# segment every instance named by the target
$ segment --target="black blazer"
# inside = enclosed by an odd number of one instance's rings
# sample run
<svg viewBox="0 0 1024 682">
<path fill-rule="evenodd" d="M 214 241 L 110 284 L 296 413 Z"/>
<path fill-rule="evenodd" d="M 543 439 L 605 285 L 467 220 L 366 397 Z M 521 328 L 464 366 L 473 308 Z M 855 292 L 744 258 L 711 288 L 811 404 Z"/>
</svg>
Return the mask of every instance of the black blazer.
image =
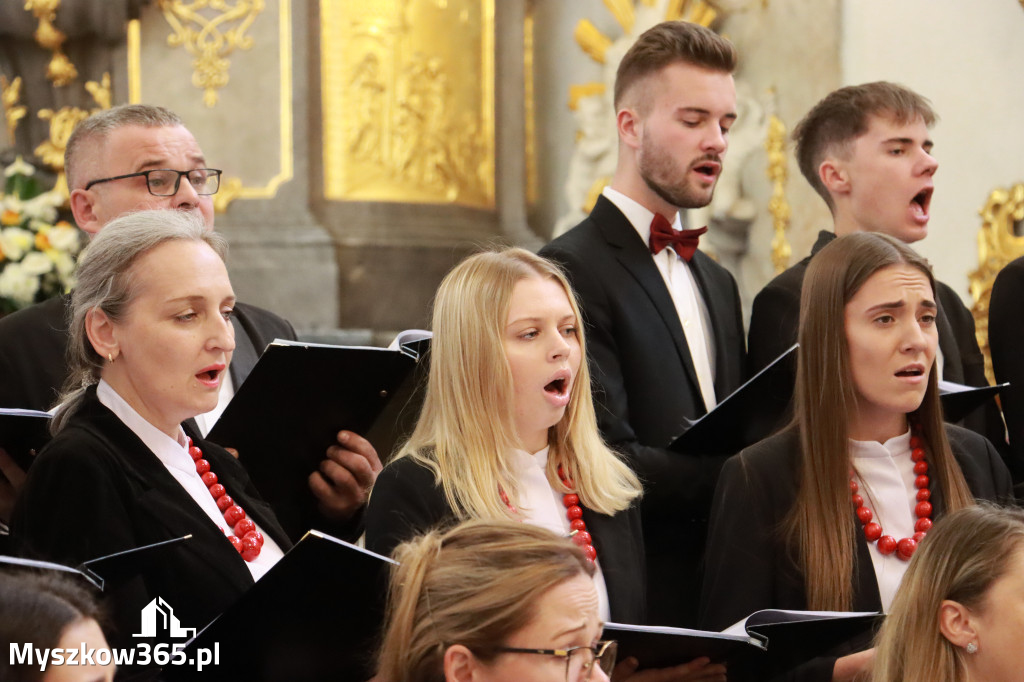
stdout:
<svg viewBox="0 0 1024 682">
<path fill-rule="evenodd" d="M 1024 257 L 1015 260 L 1005 266 L 996 277 L 991 294 L 988 322 L 988 337 L 995 377 L 998 382 L 1010 382 L 1011 386 L 1001 392 L 1000 396 L 1008 434 L 1011 453 L 1010 467 L 1017 485 L 1019 499 L 1024 499 L 1024 354 L 1020 348 L 1024 338 Z"/>
<path fill-rule="evenodd" d="M 716 491 L 708 541 L 706 577 L 702 596 L 701 623 L 706 629 L 721 630 L 760 609 L 773 608 L 807 610 L 804 578 L 780 536 L 781 525 L 794 504 L 797 491 L 801 453 L 798 430 L 791 428 L 746 449 L 728 461 L 723 468 Z M 951 447 L 971 491 L 977 499 L 1005 503 L 1012 500 L 1012 484 L 1005 464 L 989 442 L 974 432 L 948 424 L 946 428 Z M 857 548 L 854 582 L 853 611 L 881 611 L 882 605 L 867 543 L 861 532 L 856 532 Z M 831 680 L 835 657 L 813 660 L 786 678 L 797 680 Z M 945 511 L 944 500 L 940 490 L 932 490 L 933 518 L 939 518 Z M 866 649 L 870 642 L 853 642 L 845 653 Z M 850 522 L 859 526 L 851 507 Z"/>
<path fill-rule="evenodd" d="M 124 550 L 190 534 L 194 537 L 148 561 L 141 575 L 116 590 L 111 596 L 117 637 L 123 639 L 138 631 L 140 610 L 158 595 L 170 605 L 184 627 L 202 628 L 254 583 L 246 564 L 224 535 L 137 436 L 98 399 L 92 386 L 79 410 L 36 458 L 15 507 L 11 531 L 21 554 L 69 565 Z M 261 499 L 237 459 L 210 442 L 196 442 L 229 493 L 255 522 L 286 552 L 291 544 L 268 505 Z"/>
<path fill-rule="evenodd" d="M 70 295 L 51 299 L 0 318 L 0 407 L 13 407 L 48 411 L 55 404 L 67 375 L 66 357 L 67 337 L 66 307 L 70 300 Z M 235 387 L 239 386 L 247 376 L 259 354 L 275 338 L 295 339 L 296 335 L 290 323 L 270 312 L 244 303 L 237 303 L 235 307 L 236 330 L 241 329 L 245 338 L 236 335 L 236 352 L 229 369 Z M 250 349 L 255 349 L 255 356 L 250 358 Z"/>
<path fill-rule="evenodd" d="M 706 413 L 694 366 L 673 301 L 646 245 L 619 209 L 602 195 L 585 221 L 546 246 L 539 253 L 563 265 L 579 298 L 586 327 L 588 355 L 595 386 L 595 399 L 601 433 L 612 446 L 622 451 L 645 485 L 642 509 L 648 570 L 648 615 L 652 623 L 691 626 L 695 624 L 700 561 L 706 534 L 706 520 L 721 458 L 679 455 L 664 448 L 694 420 Z M 742 312 L 737 286 L 731 274 L 699 250 L 689 263 L 709 313 L 714 338 L 716 395 L 720 401 L 743 383 L 745 358 Z"/>
<path fill-rule="evenodd" d="M 403 457 L 389 463 L 380 474 L 374 486 L 365 514 L 366 547 L 379 554 L 390 555 L 397 545 L 431 529 L 453 525 L 456 518 L 432 472 L 411 457 Z M 628 623 L 644 623 L 644 556 L 639 514 L 635 507 L 612 516 L 597 513 L 584 507 L 584 520 L 593 538 L 606 583 L 612 621 Z"/>
<path fill-rule="evenodd" d="M 810 255 L 771 280 L 756 296 L 753 303 L 748 336 L 748 370 L 752 374 L 763 368 L 797 341 L 801 290 L 805 274 L 811 259 L 825 246 L 837 237 L 833 232 L 821 231 Z M 948 381 L 973 386 L 987 386 L 984 357 L 977 342 L 973 317 L 954 290 L 942 282 L 936 281 L 936 301 L 939 313 L 936 321 L 943 364 L 942 378 Z M 982 409 L 975 410 L 963 420 L 962 425 L 988 438 L 1004 456 L 1007 450 L 1002 418 L 994 400 L 988 400 Z"/>
</svg>

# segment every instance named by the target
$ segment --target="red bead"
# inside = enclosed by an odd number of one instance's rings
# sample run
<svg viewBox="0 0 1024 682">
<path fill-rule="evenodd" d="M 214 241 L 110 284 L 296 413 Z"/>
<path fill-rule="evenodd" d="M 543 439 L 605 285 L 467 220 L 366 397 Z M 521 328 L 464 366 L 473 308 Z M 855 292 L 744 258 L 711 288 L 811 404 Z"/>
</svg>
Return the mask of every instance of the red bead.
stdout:
<svg viewBox="0 0 1024 682">
<path fill-rule="evenodd" d="M 250 536 L 247 536 L 241 539 L 241 555 L 244 560 L 250 562 L 256 559 L 260 552 L 260 547 L 254 538 Z"/>
<path fill-rule="evenodd" d="M 216 474 L 212 471 L 208 471 L 202 474 L 201 479 L 205 485 L 209 487 L 214 485 L 218 483 L 218 478 Z"/>
<path fill-rule="evenodd" d="M 582 531 L 586 530 L 586 525 L 584 521 L 580 518 L 581 519 L 574 519 L 570 521 L 570 529 L 577 531 Z"/>
<path fill-rule="evenodd" d="M 916 543 L 920 543 L 924 538 L 927 534 L 924 532 L 916 532 L 912 537 L 912 538 Z"/>
<path fill-rule="evenodd" d="M 239 521 L 245 518 L 246 514 L 242 508 L 236 504 L 224 511 L 224 517 L 230 526 L 234 526 Z"/>
<path fill-rule="evenodd" d="M 932 504 L 928 501 L 917 502 L 917 504 L 915 507 L 915 512 L 918 518 L 922 518 L 929 517 L 932 512 Z"/>
<path fill-rule="evenodd" d="M 195 465 L 197 473 L 201 475 L 209 471 L 211 467 L 209 462 L 205 459 L 199 459 L 195 461 Z"/>
<path fill-rule="evenodd" d="M 929 468 L 927 462 L 923 461 L 919 461 L 915 463 L 913 469 L 914 473 L 919 475 L 928 473 Z"/>
<path fill-rule="evenodd" d="M 574 493 L 571 493 L 564 495 L 563 500 L 564 506 L 568 508 L 579 504 L 579 496 Z"/>
<path fill-rule="evenodd" d="M 864 534 L 867 541 L 872 542 L 879 539 L 881 537 L 882 531 L 880 524 L 872 522 L 864 526 Z"/>
<path fill-rule="evenodd" d="M 859 486 L 856 481 L 852 480 L 850 480 L 850 487 L 851 493 L 857 493 L 859 489 Z"/>
<path fill-rule="evenodd" d="M 255 530 L 246 534 L 245 538 L 252 537 L 255 541 L 260 549 L 264 544 L 264 538 L 260 532 Z"/>
<path fill-rule="evenodd" d="M 863 504 L 863 496 L 857 494 L 852 495 L 852 500 L 855 508 L 861 508 Z"/>
<path fill-rule="evenodd" d="M 245 518 L 235 524 L 233 530 L 236 536 L 243 537 L 247 535 L 247 534 L 256 530 L 256 525 L 250 518 Z"/>
<path fill-rule="evenodd" d="M 910 447 L 913 449 L 918 449 L 923 447 L 923 440 L 920 436 L 916 435 L 912 435 L 910 439 Z"/>
<path fill-rule="evenodd" d="M 897 542 L 895 538 L 890 535 L 884 535 L 877 540 L 877 550 L 883 555 L 888 555 L 894 552 L 897 547 Z"/>
<path fill-rule="evenodd" d="M 597 557 L 597 553 L 595 548 L 591 545 L 588 545 L 582 548 L 587 558 L 591 561 L 595 561 Z"/>
<path fill-rule="evenodd" d="M 216 499 L 220 498 L 226 494 L 226 490 L 223 485 L 218 483 L 208 487 L 212 497 Z"/>
<path fill-rule="evenodd" d="M 198 447 L 190 446 L 188 450 L 189 454 L 194 461 L 202 458 L 202 451 Z"/>
<path fill-rule="evenodd" d="M 912 449 L 911 454 L 911 458 L 915 463 L 924 461 L 926 457 L 925 449 L 918 447 Z"/>
<path fill-rule="evenodd" d="M 929 477 L 926 475 L 918 475 L 915 480 L 915 488 L 919 489 L 923 488 L 927 488 L 929 484 Z"/>
<path fill-rule="evenodd" d="M 918 490 L 916 496 L 917 501 L 926 501 L 930 499 L 930 490 L 927 488 L 923 488 Z"/>
<path fill-rule="evenodd" d="M 590 533 L 586 531 L 580 531 L 575 534 L 572 538 L 577 545 L 582 546 L 592 544 L 592 537 Z"/>
<path fill-rule="evenodd" d="M 927 518 L 919 518 L 916 522 L 914 528 L 915 532 L 926 532 L 931 529 L 932 525 L 931 519 Z"/>
<path fill-rule="evenodd" d="M 909 560 L 916 550 L 917 544 L 915 540 L 910 538 L 902 538 L 897 545 L 897 550 L 899 557 L 905 560 Z"/>
<path fill-rule="evenodd" d="M 240 554 L 242 550 L 242 543 L 241 539 L 235 536 L 227 536 L 227 539 Z"/>
<path fill-rule="evenodd" d="M 582 516 L 582 508 L 577 505 L 567 508 L 567 515 L 570 520 L 576 519 L 580 519 Z"/>
<path fill-rule="evenodd" d="M 862 524 L 867 524 L 871 522 L 873 517 L 873 514 L 870 509 L 866 507 L 861 506 L 856 509 L 856 514 L 858 518 Z"/>
<path fill-rule="evenodd" d="M 216 500 L 217 505 L 219 509 L 223 512 L 234 505 L 234 500 L 229 495 L 225 494 Z"/>
</svg>

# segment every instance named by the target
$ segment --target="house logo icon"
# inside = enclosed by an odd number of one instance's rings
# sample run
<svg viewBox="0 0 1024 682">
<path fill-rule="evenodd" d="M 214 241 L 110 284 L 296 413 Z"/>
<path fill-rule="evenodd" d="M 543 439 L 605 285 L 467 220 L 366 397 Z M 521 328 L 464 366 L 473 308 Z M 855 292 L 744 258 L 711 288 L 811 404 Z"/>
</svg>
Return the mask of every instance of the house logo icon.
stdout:
<svg viewBox="0 0 1024 682">
<path fill-rule="evenodd" d="M 133 635 L 133 637 L 142 637 L 151 638 L 165 633 L 172 638 L 188 638 L 194 636 L 197 628 L 182 628 L 179 621 L 174 615 L 173 608 L 158 596 L 141 610 L 141 632 Z"/>
</svg>

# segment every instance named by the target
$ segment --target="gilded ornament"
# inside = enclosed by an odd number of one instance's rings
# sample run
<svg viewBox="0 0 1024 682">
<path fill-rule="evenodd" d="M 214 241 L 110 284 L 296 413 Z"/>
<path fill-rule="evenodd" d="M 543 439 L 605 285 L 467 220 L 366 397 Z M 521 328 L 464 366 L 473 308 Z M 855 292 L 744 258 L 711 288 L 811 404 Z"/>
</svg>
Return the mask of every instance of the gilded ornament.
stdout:
<svg viewBox="0 0 1024 682">
<path fill-rule="evenodd" d="M 975 322 L 977 340 L 985 358 L 986 374 L 990 383 L 995 383 L 988 340 L 988 316 L 992 285 L 1000 270 L 1009 262 L 1024 255 L 1024 236 L 1018 236 L 1017 229 L 1024 219 L 1024 183 L 1019 183 L 1008 189 L 998 188 L 991 192 L 985 204 L 979 212 L 983 221 L 978 236 L 978 268 L 968 275 L 970 290 L 974 303 L 971 309 Z"/>
<path fill-rule="evenodd" d="M 10 83 L 4 75 L 0 75 L 0 101 L 3 107 L 9 139 L 13 145 L 17 127 L 21 119 L 27 115 L 27 107 L 19 103 L 22 80 L 20 76 L 16 77 Z"/>
<path fill-rule="evenodd" d="M 791 209 L 785 194 L 785 188 L 788 176 L 788 158 L 786 154 L 786 126 L 776 115 L 772 115 L 769 120 L 768 133 L 765 144 L 768 160 L 767 175 L 773 186 L 772 196 L 769 202 L 769 211 L 773 220 L 772 259 L 776 274 L 783 272 L 788 266 L 792 251 L 786 235 L 791 214 Z"/>
<path fill-rule="evenodd" d="M 26 0 L 24 9 L 31 12 L 39 22 L 34 37 L 39 45 L 54 53 L 48 65 L 46 77 L 58 87 L 67 85 L 77 78 L 77 70 L 61 49 L 67 36 L 53 25 L 61 0 Z"/>
<path fill-rule="evenodd" d="M 245 33 L 265 7 L 264 0 L 237 0 L 233 5 L 225 0 L 196 0 L 190 3 L 179 0 L 158 0 L 158 6 L 173 31 L 166 41 L 170 47 L 183 46 L 193 58 L 192 63 L 193 71 L 192 82 L 194 86 L 204 91 L 203 100 L 207 107 L 213 108 L 218 100 L 217 90 L 226 86 L 229 81 L 230 55 L 237 49 L 251 49 L 254 40 Z M 216 13 L 207 18 L 200 10 L 207 10 Z"/>
</svg>

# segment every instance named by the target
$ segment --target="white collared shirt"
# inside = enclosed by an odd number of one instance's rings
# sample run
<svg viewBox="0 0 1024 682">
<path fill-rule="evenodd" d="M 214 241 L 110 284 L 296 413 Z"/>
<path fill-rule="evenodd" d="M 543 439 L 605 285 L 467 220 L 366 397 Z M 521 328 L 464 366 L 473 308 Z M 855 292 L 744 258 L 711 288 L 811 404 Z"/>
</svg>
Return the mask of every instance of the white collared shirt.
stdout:
<svg viewBox="0 0 1024 682">
<path fill-rule="evenodd" d="M 689 264 L 677 255 L 672 246 L 668 246 L 658 254 L 652 256 L 670 294 L 683 330 L 697 376 L 701 394 L 707 411 L 713 409 L 717 403 L 714 385 L 716 360 L 713 332 L 707 307 Z M 637 232 L 645 245 L 649 242 L 653 213 L 634 200 L 610 187 L 605 187 L 602 194 L 622 212 Z M 673 228 L 680 229 L 678 212 Z"/>
<path fill-rule="evenodd" d="M 892 536 L 898 540 L 913 536 L 916 517 L 914 509 L 917 503 L 914 472 L 910 446 L 910 430 L 885 442 L 850 440 L 850 453 L 857 483 L 865 504 L 873 513 L 873 520 L 881 525 L 884 534 Z M 885 556 L 878 551 L 877 542 L 871 542 L 869 549 L 884 612 L 888 611 L 909 563 L 893 555 Z M 863 526 L 858 522 L 858 532 L 863 533 Z"/>
<path fill-rule="evenodd" d="M 158 458 L 168 471 L 182 486 L 188 494 L 217 527 L 232 534 L 222 513 L 217 506 L 207 487 L 202 481 L 188 452 L 188 442 L 183 430 L 178 426 L 177 439 L 172 438 L 147 421 L 105 381 L 101 379 L 97 387 L 97 396 L 101 403 L 113 412 L 144 444 Z M 257 526 L 266 541 L 255 561 L 245 563 L 255 580 L 261 578 L 283 555 L 283 551 L 268 534 Z"/>
<path fill-rule="evenodd" d="M 550 485 L 546 475 L 546 465 L 549 448 L 545 448 L 532 455 L 522 450 L 513 450 L 513 461 L 520 486 L 520 493 L 517 508 L 524 521 L 533 525 L 544 528 L 560 536 L 569 536 L 570 526 L 563 500 L 563 493 L 557 491 Z M 599 598 L 599 614 L 602 622 L 610 621 L 610 610 L 606 585 L 599 561 L 595 561 L 596 569 L 594 579 Z M 597 546 L 598 540 L 594 537 L 594 545 Z"/>
</svg>

